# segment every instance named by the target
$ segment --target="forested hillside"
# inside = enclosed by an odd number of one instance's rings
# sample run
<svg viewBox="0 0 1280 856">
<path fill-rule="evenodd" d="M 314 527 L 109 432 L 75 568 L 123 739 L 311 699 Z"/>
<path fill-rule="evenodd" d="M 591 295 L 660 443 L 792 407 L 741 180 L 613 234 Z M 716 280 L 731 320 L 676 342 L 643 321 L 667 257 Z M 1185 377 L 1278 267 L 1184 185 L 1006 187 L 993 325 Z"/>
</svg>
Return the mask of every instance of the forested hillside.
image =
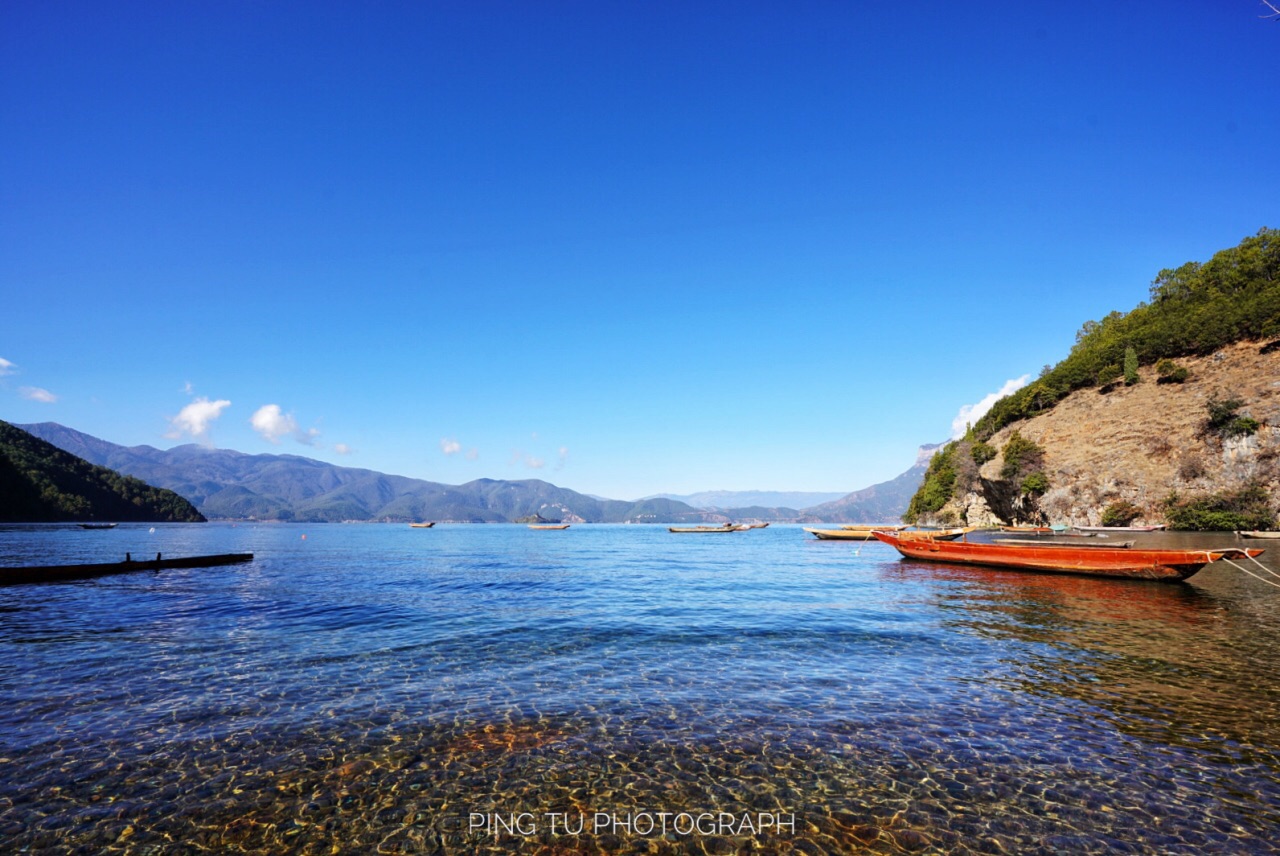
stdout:
<svg viewBox="0 0 1280 856">
<path fill-rule="evenodd" d="M 998 401 L 973 427 L 976 438 L 984 441 L 1003 427 L 1045 411 L 1074 390 L 1109 384 L 1133 375 L 1131 370 L 1186 356 L 1209 354 L 1232 342 L 1280 337 L 1280 230 L 1264 228 L 1235 247 L 1218 252 L 1207 263 L 1189 262 L 1177 268 L 1160 270 L 1150 288 L 1150 299 L 1127 313 L 1114 311 L 1099 321 L 1087 321 L 1077 334 L 1077 341 L 1068 356 L 1029 385 Z"/>
<path fill-rule="evenodd" d="M 13 522 L 97 521 L 171 522 L 204 521 L 203 516 L 187 501 L 172 491 L 152 487 L 144 482 L 103 467 L 93 465 L 5 422 L 0 421 L 0 521 Z"/>
<path fill-rule="evenodd" d="M 1217 253 L 1208 261 L 1160 271 L 1150 289 L 1150 299 L 1127 313 L 1116 312 L 1084 324 L 1069 355 L 1028 386 L 998 401 L 960 440 L 949 443 L 934 459 L 904 518 L 909 521 L 1084 523 L 1116 525 L 1137 521 L 1187 529 L 1258 529 L 1275 527 L 1280 476 L 1280 294 L 1280 231 L 1266 228 L 1234 247 Z"/>
</svg>

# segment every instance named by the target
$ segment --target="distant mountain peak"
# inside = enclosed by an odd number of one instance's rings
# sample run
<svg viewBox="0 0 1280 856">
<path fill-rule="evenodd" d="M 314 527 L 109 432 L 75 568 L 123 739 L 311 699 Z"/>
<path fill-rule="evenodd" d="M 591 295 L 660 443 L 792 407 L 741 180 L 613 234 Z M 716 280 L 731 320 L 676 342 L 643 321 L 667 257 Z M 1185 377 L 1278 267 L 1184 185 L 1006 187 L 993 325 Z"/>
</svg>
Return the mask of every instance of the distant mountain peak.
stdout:
<svg viewBox="0 0 1280 856">
<path fill-rule="evenodd" d="M 919 447 L 914 467 L 917 466 L 927 465 L 934 455 L 946 443 L 937 443 L 935 444 L 924 444 Z"/>
</svg>

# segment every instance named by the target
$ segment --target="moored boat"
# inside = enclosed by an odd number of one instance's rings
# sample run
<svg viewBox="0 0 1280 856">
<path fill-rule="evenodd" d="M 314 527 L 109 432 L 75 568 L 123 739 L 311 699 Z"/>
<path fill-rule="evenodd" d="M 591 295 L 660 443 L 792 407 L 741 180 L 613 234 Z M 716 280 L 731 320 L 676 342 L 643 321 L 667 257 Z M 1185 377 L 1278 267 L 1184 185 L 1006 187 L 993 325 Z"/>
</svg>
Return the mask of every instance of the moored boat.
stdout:
<svg viewBox="0 0 1280 856">
<path fill-rule="evenodd" d="M 804 531 L 811 533 L 820 540 L 834 540 L 867 541 L 875 540 L 874 532 L 888 530 L 866 529 L 821 529 L 804 527 Z M 955 528 L 951 529 L 923 530 L 913 530 L 899 529 L 893 533 L 905 539 L 928 538 L 940 540 L 949 540 L 957 538 L 974 529 L 970 528 Z"/>
<path fill-rule="evenodd" d="M 528 528 L 535 530 L 564 530 L 569 528 L 571 524 L 530 524 Z"/>
<path fill-rule="evenodd" d="M 1192 576 L 1205 565 L 1224 558 L 1254 558 L 1264 551 L 1257 549 L 1224 548 L 1207 550 L 1153 550 L 1097 546 L 990 543 L 928 539 L 901 539 L 896 533 L 876 532 L 876 538 L 895 547 L 904 557 L 939 562 L 980 565 L 1017 570 L 1084 574 L 1137 579 L 1180 581 Z"/>
<path fill-rule="evenodd" d="M 1077 526 L 1071 527 L 1082 532 L 1093 532 L 1097 533 L 1116 532 L 1152 532 L 1162 530 L 1167 527 L 1163 524 L 1143 526 Z"/>
<path fill-rule="evenodd" d="M 820 529 L 804 527 L 804 531 L 808 532 L 820 540 L 870 541 L 874 539 L 873 530 L 837 529 Z"/>
<path fill-rule="evenodd" d="M 693 533 L 717 533 L 741 531 L 738 527 L 732 524 L 725 524 L 725 525 L 713 527 L 707 526 L 681 527 L 669 527 L 669 532 L 686 534 Z"/>
<path fill-rule="evenodd" d="M 958 527 L 956 528 L 934 530 L 930 529 L 913 530 L 909 529 L 893 533 L 900 537 L 909 540 L 928 539 L 950 541 L 976 530 L 979 527 Z"/>
<path fill-rule="evenodd" d="M 1237 531 L 1236 534 L 1242 538 L 1259 539 L 1280 539 L 1280 531 L 1264 531 L 1255 530 L 1251 531 Z"/>
<path fill-rule="evenodd" d="M 887 531 L 898 531 L 906 529 L 908 525 L 902 524 L 847 524 L 839 526 L 841 530 L 861 531 L 872 531 L 876 530 Z"/>
<path fill-rule="evenodd" d="M 80 528 L 88 530 L 107 530 L 116 528 L 118 524 L 116 523 L 79 523 Z"/>
<path fill-rule="evenodd" d="M 411 528 L 431 528 L 435 525 L 434 521 L 430 522 L 420 523 L 411 523 L 409 524 Z"/>
</svg>

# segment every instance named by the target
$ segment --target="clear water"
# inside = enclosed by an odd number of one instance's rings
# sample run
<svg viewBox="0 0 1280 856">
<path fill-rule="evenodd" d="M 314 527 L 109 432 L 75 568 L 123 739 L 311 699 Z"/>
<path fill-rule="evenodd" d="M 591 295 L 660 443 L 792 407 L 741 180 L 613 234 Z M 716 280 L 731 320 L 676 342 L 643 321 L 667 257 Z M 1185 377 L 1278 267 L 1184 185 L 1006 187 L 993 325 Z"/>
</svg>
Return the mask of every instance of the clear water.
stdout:
<svg viewBox="0 0 1280 856">
<path fill-rule="evenodd" d="M 1014 573 L 911 563 L 882 545 L 816 541 L 795 526 L 717 535 L 673 535 L 660 526 L 582 526 L 543 532 L 517 526 L 205 525 L 87 531 L 56 526 L 0 527 L 0 565 L 245 551 L 257 554 L 252 565 L 125 575 L 84 582 L 0 588 L 0 851 L 42 853 L 296 852 L 301 853 L 1271 853 L 1280 852 L 1280 591 L 1218 566 L 1181 585 Z"/>
</svg>

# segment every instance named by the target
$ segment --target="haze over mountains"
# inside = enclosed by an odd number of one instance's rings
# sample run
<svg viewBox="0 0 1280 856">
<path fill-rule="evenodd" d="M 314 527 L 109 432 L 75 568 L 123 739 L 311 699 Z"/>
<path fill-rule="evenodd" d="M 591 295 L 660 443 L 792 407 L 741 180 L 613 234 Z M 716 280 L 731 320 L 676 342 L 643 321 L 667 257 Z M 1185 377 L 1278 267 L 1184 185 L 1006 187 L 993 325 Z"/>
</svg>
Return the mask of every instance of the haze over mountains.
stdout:
<svg viewBox="0 0 1280 856">
<path fill-rule="evenodd" d="M 699 509 L 729 509 L 753 506 L 766 507 L 782 507 L 796 509 L 803 509 L 839 499 L 847 495 L 841 492 L 722 491 L 706 491 L 688 495 L 660 494 L 645 498 L 664 498 L 682 502 Z"/>
<path fill-rule="evenodd" d="M 797 509 L 771 501 L 787 497 L 810 497 L 815 494 L 767 492 L 712 492 L 694 497 L 718 496 L 727 499 L 760 500 L 725 509 L 704 510 L 662 495 L 635 501 L 599 499 L 538 480 L 505 481 L 482 478 L 462 485 L 450 485 L 331 464 L 295 455 L 251 454 L 190 444 L 162 450 L 147 445 L 124 447 L 52 422 L 17 426 L 73 455 L 178 493 L 212 519 L 290 520 L 312 522 L 433 520 L 463 522 L 510 522 L 532 517 L 568 522 L 653 523 L 720 521 L 741 519 L 804 522 L 886 522 L 898 519 L 919 483 L 924 468 L 917 466 L 893 480 L 814 507 Z"/>
</svg>

